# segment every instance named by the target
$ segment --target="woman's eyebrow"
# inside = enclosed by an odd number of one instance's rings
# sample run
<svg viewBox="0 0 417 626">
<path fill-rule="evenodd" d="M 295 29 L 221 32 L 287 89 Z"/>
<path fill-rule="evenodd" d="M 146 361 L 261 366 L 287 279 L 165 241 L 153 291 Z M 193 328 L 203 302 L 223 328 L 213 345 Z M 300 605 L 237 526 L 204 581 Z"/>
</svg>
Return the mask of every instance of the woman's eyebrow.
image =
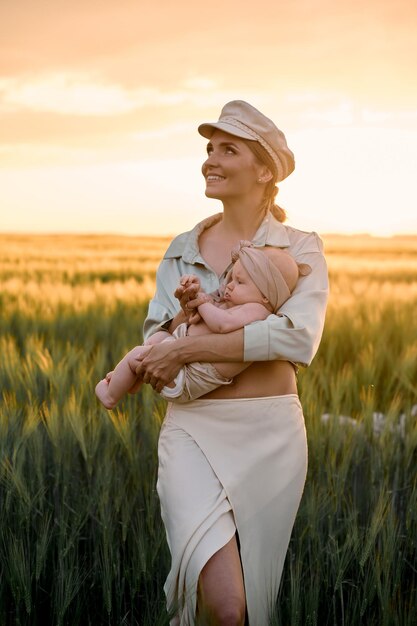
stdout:
<svg viewBox="0 0 417 626">
<path fill-rule="evenodd" d="M 239 149 L 239 146 L 231 141 L 223 141 L 218 144 L 217 143 L 218 147 L 222 147 L 231 146 L 235 148 L 235 149 Z M 209 142 L 206 147 L 208 149 L 213 148 L 213 144 L 210 142 Z"/>
</svg>

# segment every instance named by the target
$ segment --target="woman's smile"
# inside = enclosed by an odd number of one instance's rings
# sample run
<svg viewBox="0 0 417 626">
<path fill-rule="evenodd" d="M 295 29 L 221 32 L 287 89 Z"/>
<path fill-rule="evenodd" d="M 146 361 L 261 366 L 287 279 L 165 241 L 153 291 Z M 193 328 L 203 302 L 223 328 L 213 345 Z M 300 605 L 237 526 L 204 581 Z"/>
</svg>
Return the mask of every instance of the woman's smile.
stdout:
<svg viewBox="0 0 417 626">
<path fill-rule="evenodd" d="M 206 176 L 206 182 L 209 183 L 221 182 L 226 179 L 224 178 L 226 177 L 219 175 L 210 174 Z"/>
</svg>

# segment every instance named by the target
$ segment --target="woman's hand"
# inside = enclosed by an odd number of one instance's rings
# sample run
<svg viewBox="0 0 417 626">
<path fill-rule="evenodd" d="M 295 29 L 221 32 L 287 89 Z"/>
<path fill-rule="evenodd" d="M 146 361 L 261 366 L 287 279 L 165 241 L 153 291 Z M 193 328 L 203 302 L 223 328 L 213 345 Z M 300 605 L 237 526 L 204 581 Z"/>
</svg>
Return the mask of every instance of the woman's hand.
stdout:
<svg viewBox="0 0 417 626">
<path fill-rule="evenodd" d="M 137 359 L 141 362 L 136 369 L 136 374 L 141 378 L 143 382 L 151 385 L 155 391 L 159 393 L 165 385 L 173 381 L 182 366 L 178 352 L 175 346 L 175 342 L 165 342 L 151 346 L 149 350 L 146 354 L 141 354 Z"/>
<path fill-rule="evenodd" d="M 189 313 L 188 321 L 187 319 L 188 324 L 196 324 L 200 322 L 201 322 L 202 318 L 200 314 L 197 309 L 193 309 L 192 308 L 189 304 L 190 309 L 192 309 L 190 315 Z"/>
</svg>

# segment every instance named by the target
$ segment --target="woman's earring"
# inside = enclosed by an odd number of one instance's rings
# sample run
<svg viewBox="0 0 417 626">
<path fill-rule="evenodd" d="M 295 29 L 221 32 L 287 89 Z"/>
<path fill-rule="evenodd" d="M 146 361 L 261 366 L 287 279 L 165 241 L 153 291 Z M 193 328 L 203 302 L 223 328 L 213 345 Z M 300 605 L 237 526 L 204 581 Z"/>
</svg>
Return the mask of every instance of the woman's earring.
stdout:
<svg viewBox="0 0 417 626">
<path fill-rule="evenodd" d="M 267 174 L 266 176 L 258 178 L 257 181 L 258 183 L 262 183 L 263 184 L 267 183 L 271 180 L 272 176 Z"/>
</svg>

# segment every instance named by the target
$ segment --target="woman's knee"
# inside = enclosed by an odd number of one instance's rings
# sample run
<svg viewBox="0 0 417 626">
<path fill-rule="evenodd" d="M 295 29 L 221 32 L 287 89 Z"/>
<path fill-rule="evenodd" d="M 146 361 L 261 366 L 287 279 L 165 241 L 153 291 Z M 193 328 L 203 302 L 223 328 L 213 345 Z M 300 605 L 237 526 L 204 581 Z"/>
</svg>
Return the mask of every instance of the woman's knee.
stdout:
<svg viewBox="0 0 417 626">
<path fill-rule="evenodd" d="M 245 622 L 245 603 L 240 599 L 231 599 L 210 607 L 206 606 L 201 608 L 198 612 L 199 618 L 197 622 L 200 626 L 244 626 Z"/>
<path fill-rule="evenodd" d="M 219 611 L 216 623 L 219 626 L 244 626 L 245 618 L 245 604 L 240 599 L 236 599 L 236 601 L 231 601 L 226 604 L 226 606 L 221 607 Z"/>
<path fill-rule="evenodd" d="M 246 613 L 246 604 L 244 592 L 240 592 L 233 588 L 223 589 L 223 592 L 213 594 L 213 590 L 208 590 L 208 594 L 199 594 L 197 606 L 197 612 L 201 619 L 196 622 L 202 626 L 244 626 Z"/>
</svg>

